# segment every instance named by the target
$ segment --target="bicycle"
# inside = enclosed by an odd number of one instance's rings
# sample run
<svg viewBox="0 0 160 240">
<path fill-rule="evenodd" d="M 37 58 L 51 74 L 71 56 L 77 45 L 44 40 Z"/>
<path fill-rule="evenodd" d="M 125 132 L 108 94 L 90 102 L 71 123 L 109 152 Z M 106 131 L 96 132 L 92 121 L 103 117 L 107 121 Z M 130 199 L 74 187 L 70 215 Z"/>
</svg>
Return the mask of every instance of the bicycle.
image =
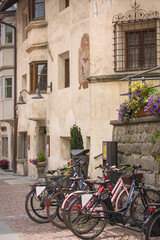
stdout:
<svg viewBox="0 0 160 240">
<path fill-rule="evenodd" d="M 69 179 L 70 175 L 64 176 L 64 171 L 68 170 L 66 167 L 64 168 L 59 168 L 55 170 L 47 171 L 47 174 L 53 174 L 57 173 L 59 175 L 55 175 L 50 177 L 45 177 L 45 182 L 38 182 L 34 183 L 31 187 L 31 189 L 27 195 L 26 194 L 25 205 L 25 209 L 28 216 L 34 221 L 38 223 L 48 223 L 49 221 L 48 216 L 47 218 L 45 207 L 45 203 L 52 194 L 54 193 L 63 186 L 64 186 L 68 185 L 70 180 Z M 80 159 L 76 161 L 74 165 L 76 166 L 80 160 Z M 77 176 L 76 172 L 74 176 Z"/>
<path fill-rule="evenodd" d="M 88 185 L 84 183 L 84 181 L 86 178 L 85 174 L 82 168 L 87 163 L 83 162 L 79 162 L 79 163 L 73 166 L 76 167 L 77 165 L 82 173 L 82 176 L 80 177 L 78 176 L 78 172 L 75 172 L 72 178 L 70 178 L 70 185 L 67 187 L 66 185 L 63 189 L 61 188 L 56 191 L 52 194 L 50 195 L 49 199 L 45 202 L 46 210 L 46 214 L 50 222 L 55 226 L 59 228 L 65 229 L 66 227 L 66 226 L 63 219 L 61 211 L 61 206 L 64 200 L 68 195 L 69 194 L 78 189 L 80 190 L 81 189 L 86 190 L 87 186 Z M 71 170 L 74 167 L 70 167 Z"/>
<path fill-rule="evenodd" d="M 114 203 L 117 210 L 123 206 L 124 205 L 123 200 L 125 197 L 125 201 L 128 196 L 129 195 L 127 187 L 124 184 L 121 178 L 120 177 L 113 189 L 109 182 L 107 183 L 107 187 L 111 192 L 111 202 Z M 68 218 L 68 213 L 70 206 L 70 205 L 72 202 L 77 196 L 76 194 L 77 192 L 72 192 L 74 193 L 69 194 L 67 198 L 63 202 L 61 210 L 62 210 L 63 218 L 64 222 L 69 229 Z M 109 167 L 108 164 L 104 166 L 103 166 L 100 164 L 99 166 L 95 167 L 95 169 L 100 168 L 102 169 L 102 173 L 103 177 L 97 177 L 99 178 L 105 180 L 103 181 L 107 180 L 107 178 L 106 173 L 111 172 L 119 172 L 119 169 L 115 166 Z M 87 179 L 83 181 L 89 185 L 88 187 L 92 192 L 93 190 L 93 183 L 94 185 L 97 181 L 98 180 L 93 180 Z M 97 189 L 93 192 L 95 192 L 95 194 L 99 194 L 105 191 L 105 187 L 101 185 L 99 185 Z M 79 195 L 80 191 L 78 191 L 78 193 Z M 110 169 L 107 169 L 108 168 Z"/>
<path fill-rule="evenodd" d="M 65 170 L 65 168 L 61 168 L 61 169 L 54 170 L 46 172 L 49 174 L 53 174 L 57 172 L 62 175 L 57 176 L 47 177 L 45 178 L 45 182 L 39 182 L 35 183 L 31 186 L 31 190 L 28 193 L 25 198 L 25 210 L 28 216 L 34 221 L 38 223 L 48 223 L 49 221 L 45 211 L 45 203 L 48 198 L 56 189 L 56 188 L 60 186 L 60 182 L 62 182 L 64 178 L 64 176 L 62 173 L 63 170 Z"/>
<path fill-rule="evenodd" d="M 143 230 L 145 234 L 145 240 L 149 240 L 154 239 L 159 240 L 160 238 L 160 204 L 156 204 L 152 203 L 150 204 L 148 204 L 146 208 L 146 214 L 147 216 L 143 225 Z"/>
<path fill-rule="evenodd" d="M 141 195 L 143 204 L 147 205 L 149 200 L 146 189 L 142 188 L 138 183 L 140 176 L 135 174 L 135 170 L 136 170 L 142 167 L 139 165 L 124 164 L 123 166 L 128 167 L 132 167 L 132 183 L 126 205 L 121 209 L 117 211 L 114 210 L 110 197 L 111 193 L 107 190 L 97 195 L 93 193 L 84 192 L 79 194 L 77 192 L 77 198 L 72 202 L 69 213 L 69 222 L 71 231 L 78 237 L 84 239 L 91 239 L 97 237 L 103 230 L 107 222 L 112 225 L 116 224 L 120 224 L 124 227 L 131 219 L 135 219 L 134 215 L 127 216 L 126 213 L 130 206 L 132 201 L 132 208 L 134 205 L 132 199 L 135 188 L 137 187 L 138 191 L 134 199 L 140 194 Z M 98 182 L 106 188 L 109 180 L 100 182 Z M 158 198 L 158 202 L 160 199 L 160 193 L 156 191 Z"/>
</svg>

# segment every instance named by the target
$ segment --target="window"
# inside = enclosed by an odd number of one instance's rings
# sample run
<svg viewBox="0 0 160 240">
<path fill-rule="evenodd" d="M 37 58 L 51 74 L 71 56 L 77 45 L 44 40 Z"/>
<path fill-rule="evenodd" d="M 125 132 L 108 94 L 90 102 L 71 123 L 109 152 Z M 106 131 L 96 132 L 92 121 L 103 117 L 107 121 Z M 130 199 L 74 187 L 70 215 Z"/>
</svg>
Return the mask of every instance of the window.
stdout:
<svg viewBox="0 0 160 240">
<path fill-rule="evenodd" d="M 12 28 L 10 26 L 6 26 L 5 31 L 5 43 L 9 44 L 12 43 L 13 43 L 13 37 Z"/>
<path fill-rule="evenodd" d="M 27 136 L 27 132 L 19 132 L 18 139 L 18 158 L 21 159 L 27 159 L 28 157 L 27 146 L 28 148 Z"/>
<path fill-rule="evenodd" d="M 159 25 L 154 21 L 145 22 L 137 23 L 136 22 L 124 24 L 115 24 L 114 28 L 114 61 L 115 71 L 125 71 L 140 70 L 152 68 L 156 66 L 160 63 L 159 61 L 160 57 L 160 50 L 159 46 L 160 46 L 159 38 L 160 32 L 158 27 Z"/>
<path fill-rule="evenodd" d="M 70 66 L 69 51 L 66 52 L 61 54 L 60 53 L 58 60 L 59 60 L 58 65 L 59 65 L 59 69 L 58 74 L 59 74 L 58 81 L 58 87 L 59 89 L 66 88 L 70 87 Z"/>
<path fill-rule="evenodd" d="M 2 156 L 4 157 L 8 157 L 8 137 L 2 137 Z"/>
<path fill-rule="evenodd" d="M 45 0 L 29 0 L 29 13 L 30 21 L 35 20 L 44 19 L 45 17 Z"/>
<path fill-rule="evenodd" d="M 2 45 L 7 44 L 13 44 L 14 42 L 14 37 L 13 32 L 14 32 L 12 27 L 2 24 L 1 23 L 1 27 L 2 41 Z"/>
<path fill-rule="evenodd" d="M 147 31 L 140 31 L 130 32 L 126 32 L 126 42 L 127 54 L 127 58 L 126 62 L 127 64 L 127 70 L 134 70 L 151 68 L 155 66 L 156 64 L 156 34 L 155 29 L 153 30 L 148 29 Z"/>
<path fill-rule="evenodd" d="M 124 13 L 119 13 L 113 16 L 114 32 L 114 71 L 127 71 L 144 70 L 156 67 L 160 64 L 160 19 L 159 14 L 157 10 L 148 12 L 144 9 L 140 8 L 140 5 L 135 2 L 132 6 L 132 9 Z"/>
<path fill-rule="evenodd" d="M 35 91 L 39 84 L 40 91 L 44 93 L 48 92 L 47 91 L 47 62 L 35 62 L 30 64 L 30 89 L 31 93 L 35 93 Z"/>
<path fill-rule="evenodd" d="M 5 98 L 12 98 L 12 78 L 11 77 L 9 78 L 5 78 Z"/>
<path fill-rule="evenodd" d="M 70 87 L 70 81 L 69 68 L 69 59 L 65 59 L 65 88 Z"/>
<path fill-rule="evenodd" d="M 59 0 L 59 11 L 61 11 L 66 8 L 69 7 L 69 0 Z"/>
<path fill-rule="evenodd" d="M 2 99 L 3 87 L 3 78 L 0 78 L 0 101 Z"/>
</svg>

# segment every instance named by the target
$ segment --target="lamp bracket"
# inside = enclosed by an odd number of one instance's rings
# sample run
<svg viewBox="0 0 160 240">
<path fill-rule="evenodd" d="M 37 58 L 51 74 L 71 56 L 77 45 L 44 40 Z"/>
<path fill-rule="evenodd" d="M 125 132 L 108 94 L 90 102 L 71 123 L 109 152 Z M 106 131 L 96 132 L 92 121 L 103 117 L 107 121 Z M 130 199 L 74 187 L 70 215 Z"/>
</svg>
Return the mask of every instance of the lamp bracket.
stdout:
<svg viewBox="0 0 160 240">
<path fill-rule="evenodd" d="M 32 94 L 25 89 L 21 91 L 20 90 L 20 94 L 22 94 L 22 92 L 26 92 L 30 95 Z"/>
</svg>

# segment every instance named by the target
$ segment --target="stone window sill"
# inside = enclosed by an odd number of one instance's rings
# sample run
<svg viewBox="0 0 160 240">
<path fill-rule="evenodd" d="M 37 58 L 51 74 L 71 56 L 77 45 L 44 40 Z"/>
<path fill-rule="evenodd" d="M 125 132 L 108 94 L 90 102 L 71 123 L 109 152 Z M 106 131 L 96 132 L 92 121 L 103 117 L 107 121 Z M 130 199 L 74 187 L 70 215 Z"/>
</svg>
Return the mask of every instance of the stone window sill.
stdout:
<svg viewBox="0 0 160 240">
<path fill-rule="evenodd" d="M 43 28 L 48 26 L 48 22 L 44 20 L 40 20 L 38 21 L 31 21 L 27 27 L 25 29 L 26 32 L 28 32 L 33 29 Z"/>
</svg>

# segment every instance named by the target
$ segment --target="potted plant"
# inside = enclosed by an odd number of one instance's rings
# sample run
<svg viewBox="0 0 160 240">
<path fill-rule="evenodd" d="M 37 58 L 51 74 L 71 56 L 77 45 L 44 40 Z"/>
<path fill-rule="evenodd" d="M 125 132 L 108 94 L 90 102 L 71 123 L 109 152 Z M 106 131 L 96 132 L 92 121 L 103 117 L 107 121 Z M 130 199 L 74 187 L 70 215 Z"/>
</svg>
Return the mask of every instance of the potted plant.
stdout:
<svg viewBox="0 0 160 240">
<path fill-rule="evenodd" d="M 126 100 L 121 104 L 119 109 L 118 110 L 118 120 L 125 122 L 129 121 L 129 120 L 137 117 L 150 115 L 152 113 L 145 107 L 149 105 L 148 104 L 149 100 L 152 95 L 152 94 L 156 94 L 159 91 L 155 88 L 152 88 L 153 85 L 150 83 L 145 83 L 135 82 L 137 83 L 132 83 L 130 87 L 131 94 L 129 94 L 129 100 Z"/>
<path fill-rule="evenodd" d="M 37 165 L 41 166 L 45 166 L 46 164 L 46 157 L 44 153 L 39 153 L 38 156 L 37 161 Z"/>
<path fill-rule="evenodd" d="M 33 164 L 37 167 L 37 177 L 40 178 L 44 178 L 45 176 L 46 159 L 46 157 L 44 153 L 39 153 L 37 158 L 29 159 L 29 162 Z"/>
<path fill-rule="evenodd" d="M 0 165 L 3 170 L 8 169 L 9 165 L 9 161 L 7 159 L 4 159 L 0 160 Z"/>
</svg>

